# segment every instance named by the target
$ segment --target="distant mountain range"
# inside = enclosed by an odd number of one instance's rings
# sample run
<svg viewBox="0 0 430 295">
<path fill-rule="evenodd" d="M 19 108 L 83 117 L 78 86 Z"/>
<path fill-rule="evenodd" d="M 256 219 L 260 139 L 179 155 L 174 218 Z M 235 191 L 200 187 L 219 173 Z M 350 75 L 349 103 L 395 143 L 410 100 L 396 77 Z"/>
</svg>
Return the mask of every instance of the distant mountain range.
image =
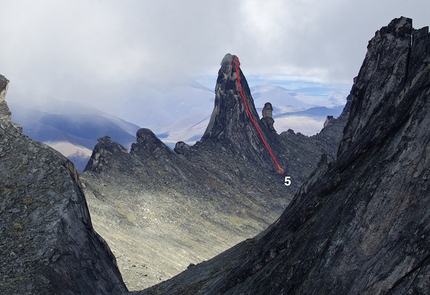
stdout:
<svg viewBox="0 0 430 295">
<path fill-rule="evenodd" d="M 86 164 L 96 143 L 98 138 L 108 135 L 115 141 L 129 149 L 135 138 L 136 131 L 141 127 L 149 128 L 164 142 L 172 149 L 177 141 L 183 141 L 189 144 L 193 144 L 201 138 L 208 124 L 214 103 L 214 92 L 190 78 L 191 79 L 180 79 L 177 83 L 162 85 L 147 83 L 140 86 L 145 88 L 146 97 L 129 97 L 118 109 L 118 114 L 134 123 L 106 113 L 91 105 L 77 102 L 53 99 L 37 104 L 31 104 L 14 101 L 8 103 L 13 113 L 13 120 L 22 126 L 24 133 L 32 138 L 45 143 L 56 149 L 73 161 L 77 168 L 82 171 Z M 274 85 L 258 85 L 250 88 L 259 114 L 266 102 L 271 102 L 274 108 L 273 113 L 275 121 L 275 128 L 279 133 L 291 129 L 306 135 L 313 135 L 320 131 L 327 116 L 339 116 L 344 106 L 345 96 L 334 93 L 326 98 L 323 105 L 310 104 L 311 98 L 299 93 Z M 144 126 L 139 126 L 145 122 L 152 122 Z"/>
<path fill-rule="evenodd" d="M 49 105 L 38 106 L 36 105 L 30 106 L 14 103 L 10 103 L 10 107 L 13 112 L 13 120 L 23 127 L 23 133 L 34 139 L 45 143 L 56 149 L 71 160 L 81 171 L 85 166 L 97 141 L 97 139 L 107 134 L 126 147 L 130 147 L 135 138 L 135 134 L 139 127 L 134 124 L 102 112 L 93 107 L 73 102 L 67 102 L 56 100 L 51 100 Z"/>
</svg>

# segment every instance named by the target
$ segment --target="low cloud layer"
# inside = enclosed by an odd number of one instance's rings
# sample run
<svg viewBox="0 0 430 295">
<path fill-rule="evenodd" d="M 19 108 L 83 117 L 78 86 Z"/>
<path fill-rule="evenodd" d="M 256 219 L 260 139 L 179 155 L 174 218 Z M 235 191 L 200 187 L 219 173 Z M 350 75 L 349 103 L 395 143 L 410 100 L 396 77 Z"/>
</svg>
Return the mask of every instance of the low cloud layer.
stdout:
<svg viewBox="0 0 430 295">
<path fill-rule="evenodd" d="M 209 1 L 188 0 L 184 1 L 17 1 L 3 1 L 0 11 L 0 72 L 12 81 L 10 92 L 11 99 L 35 101 L 51 97 L 89 102 L 95 105 L 109 104 L 125 95 L 140 95 L 133 91 L 139 83 L 171 81 L 180 74 L 192 76 L 205 75 L 216 75 L 221 60 L 226 52 L 239 55 L 245 75 L 300 77 L 306 79 L 318 79 L 330 83 L 350 81 L 357 74 L 366 51 L 367 42 L 373 37 L 376 30 L 386 25 L 395 17 L 406 16 L 414 19 L 414 27 L 418 28 L 429 25 L 430 2 L 426 0 L 399 1 L 346 1 L 342 0 L 320 1 L 315 0 L 295 1 L 270 0 L 263 2 L 254 0 L 230 1 L 225 0 Z"/>
</svg>

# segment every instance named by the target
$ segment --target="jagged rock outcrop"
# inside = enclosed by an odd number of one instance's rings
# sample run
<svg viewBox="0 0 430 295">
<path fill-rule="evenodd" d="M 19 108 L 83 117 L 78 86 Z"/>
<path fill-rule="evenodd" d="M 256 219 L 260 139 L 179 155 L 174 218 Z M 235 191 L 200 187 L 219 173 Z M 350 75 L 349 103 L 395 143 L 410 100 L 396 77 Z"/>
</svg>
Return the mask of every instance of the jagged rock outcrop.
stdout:
<svg viewBox="0 0 430 295">
<path fill-rule="evenodd" d="M 136 133 L 136 141 L 129 152 L 106 137 L 99 139 L 82 177 L 97 230 L 113 245 L 119 245 L 114 250 L 119 254 L 119 263 L 129 287 L 135 289 L 148 286 L 184 270 L 190 263 L 194 264 L 213 256 L 242 240 L 255 235 L 277 219 L 300 186 L 316 166 L 323 154 L 328 154 L 329 161 L 334 159 L 346 120 L 335 119 L 315 137 L 309 137 L 291 132 L 279 135 L 274 131 L 269 102 L 260 121 L 246 79 L 241 70 L 237 56 L 227 54 L 222 61 L 217 82 L 214 109 L 210 122 L 202 139 L 192 146 L 178 141 L 173 152 L 148 129 L 142 128 Z M 131 239 L 139 240 L 141 253 L 159 247 L 160 243 L 164 245 L 158 252 L 153 254 L 152 259 L 124 251 L 128 246 L 128 240 L 116 234 L 115 230 L 129 234 Z M 139 273 L 133 273 L 128 264 L 134 259 L 146 267 L 143 279 L 138 282 Z M 171 236 L 170 244 L 156 236 L 150 239 L 155 229 L 162 236 Z M 285 174 L 279 172 L 269 152 L 268 147 L 277 159 Z M 147 212 L 157 212 L 157 219 L 149 221 Z M 285 176 L 289 177 L 291 186 L 284 185 Z"/>
<path fill-rule="evenodd" d="M 272 105 L 270 102 L 266 102 L 262 110 L 262 116 L 261 121 L 266 128 L 271 131 L 273 132 L 277 132 L 276 131 L 274 128 L 273 109 Z"/>
<path fill-rule="evenodd" d="M 136 135 L 137 143 L 132 144 L 130 153 L 135 154 L 139 156 L 144 159 L 149 159 L 153 158 L 157 159 L 164 158 L 169 158 L 173 156 L 173 152 L 165 145 L 163 144 L 161 140 L 157 138 L 155 134 L 150 130 L 146 128 L 142 128 L 137 131 Z"/>
<path fill-rule="evenodd" d="M 11 113 L 9 109 L 5 100 L 6 95 L 8 90 L 8 86 L 9 82 L 4 76 L 0 75 L 0 120 L 10 120 L 11 118 Z"/>
<path fill-rule="evenodd" d="M 174 151 L 178 154 L 184 154 L 190 151 L 190 146 L 184 142 L 182 141 L 180 141 L 175 144 L 175 146 Z"/>
<path fill-rule="evenodd" d="M 112 142 L 110 137 L 106 136 L 98 139 L 98 143 L 94 149 L 91 157 L 86 166 L 86 169 L 90 169 L 95 172 L 100 173 L 103 171 L 105 164 L 109 164 L 106 162 L 113 154 L 118 155 L 122 153 L 126 154 L 129 152 L 124 147 L 117 143 Z M 125 161 L 124 166 L 127 167 L 126 163 Z"/>
<path fill-rule="evenodd" d="M 0 284 L 0 294 L 121 294 L 127 291 L 116 264 L 115 258 L 106 243 L 93 229 L 86 202 L 77 173 L 72 163 L 59 153 L 45 145 L 34 141 L 21 133 L 21 129 L 10 121 L 10 112 L 4 100 L 1 100 L 1 113 L 0 124 Z M 2 99 L 7 83 L 5 78 L 0 76 Z"/>
<path fill-rule="evenodd" d="M 369 43 L 368 52 L 349 96 L 349 118 L 339 150 L 337 160 L 329 164 L 323 158 L 311 177 L 303 186 L 279 219 L 260 235 L 239 244 L 209 261 L 196 265 L 172 279 L 138 294 L 376 294 L 430 294 L 430 197 L 429 149 L 430 129 L 430 38 L 428 27 L 418 30 L 412 29 L 412 20 L 404 17 L 394 20 L 387 26 L 376 32 L 375 36 Z"/>
</svg>

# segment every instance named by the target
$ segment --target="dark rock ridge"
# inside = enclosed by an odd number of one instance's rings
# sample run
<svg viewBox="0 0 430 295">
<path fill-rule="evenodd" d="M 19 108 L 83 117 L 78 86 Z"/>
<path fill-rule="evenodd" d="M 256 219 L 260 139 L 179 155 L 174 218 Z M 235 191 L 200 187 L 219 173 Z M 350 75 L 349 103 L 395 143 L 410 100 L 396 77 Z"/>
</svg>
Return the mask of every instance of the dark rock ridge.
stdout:
<svg viewBox="0 0 430 295">
<path fill-rule="evenodd" d="M 172 279 L 137 294 L 430 294 L 430 181 L 430 144 L 430 37 L 427 27 L 418 30 L 412 29 L 412 20 L 403 17 L 394 20 L 387 26 L 378 31 L 369 43 L 368 51 L 350 94 L 350 113 L 336 161 L 328 165 L 323 158 L 318 168 L 302 187 L 279 219 L 260 235 L 241 243 L 216 257 L 191 268 Z"/>
<path fill-rule="evenodd" d="M 93 217 L 97 219 L 101 227 L 96 227 L 112 246 L 124 243 L 124 239 L 115 235 L 112 229 L 123 223 L 132 227 L 121 232 L 137 231 L 130 239 L 144 233 L 151 235 L 148 225 L 141 225 L 136 221 L 146 217 L 137 208 L 128 204 L 139 204 L 147 210 L 167 217 L 151 221 L 153 228 L 162 231 L 169 227 L 168 234 L 183 242 L 172 252 L 166 253 L 160 250 L 158 258 L 143 264 L 160 266 L 162 261 L 176 260 L 175 253 L 186 253 L 190 257 L 201 257 L 196 261 L 178 260 L 176 273 L 185 269 L 188 264 L 207 259 L 220 252 L 207 253 L 207 249 L 225 249 L 246 238 L 254 236 L 278 218 L 302 183 L 316 167 L 322 155 L 326 154 L 329 161 L 334 160 L 347 116 L 347 111 L 338 119 L 332 119 L 318 135 L 308 137 L 290 130 L 279 135 L 274 129 L 270 102 L 266 106 L 261 121 L 256 109 L 245 77 L 239 67 L 240 82 L 249 110 L 264 138 L 286 174 L 279 173 L 256 128 L 249 117 L 238 87 L 235 56 L 228 54 L 222 60 L 217 81 L 214 108 L 210 122 L 202 139 L 192 146 L 178 141 L 173 152 L 157 138 L 151 130 L 143 128 L 137 132 L 137 142 L 133 144 L 130 152 L 107 137 L 100 138 L 82 176 Z M 120 268 L 127 254 L 119 246 L 114 250 L 121 253 L 119 262 Z M 283 184 L 285 176 L 290 177 L 292 184 L 288 187 Z M 147 247 L 158 247 L 155 243 L 150 246 L 141 244 L 141 252 L 147 251 Z M 129 280 L 125 275 L 126 284 L 136 284 L 136 279 Z M 150 284 L 157 283 L 149 275 L 145 279 Z M 143 285 L 133 285 L 133 290 Z M 217 235 L 217 242 L 212 238 Z M 196 246 L 193 240 L 199 241 Z M 176 230 L 171 229 L 173 223 Z"/>
<path fill-rule="evenodd" d="M 127 291 L 116 264 L 115 258 L 106 243 L 93 229 L 86 202 L 77 173 L 72 163 L 56 151 L 23 135 L 20 127 L 10 121 L 11 114 L 4 100 L 8 83 L 4 77 L 0 76 L 0 217 L 0 294 L 121 294 Z"/>
</svg>

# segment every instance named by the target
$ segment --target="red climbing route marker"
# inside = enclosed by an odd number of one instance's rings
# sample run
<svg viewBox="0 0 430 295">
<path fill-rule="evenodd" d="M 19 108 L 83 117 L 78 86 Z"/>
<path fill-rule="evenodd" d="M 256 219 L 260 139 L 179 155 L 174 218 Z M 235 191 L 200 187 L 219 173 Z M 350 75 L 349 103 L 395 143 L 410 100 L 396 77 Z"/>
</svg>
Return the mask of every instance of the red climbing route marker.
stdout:
<svg viewBox="0 0 430 295">
<path fill-rule="evenodd" d="M 281 174 L 284 174 L 284 172 L 281 168 L 279 164 L 270 147 L 266 141 L 257 123 L 254 119 L 251 113 L 243 91 L 240 79 L 239 64 L 240 66 L 239 60 L 237 56 L 234 56 L 235 68 L 237 79 L 237 84 L 240 95 L 242 97 L 248 116 L 253 124 L 263 143 L 273 160 L 278 170 Z"/>
</svg>

